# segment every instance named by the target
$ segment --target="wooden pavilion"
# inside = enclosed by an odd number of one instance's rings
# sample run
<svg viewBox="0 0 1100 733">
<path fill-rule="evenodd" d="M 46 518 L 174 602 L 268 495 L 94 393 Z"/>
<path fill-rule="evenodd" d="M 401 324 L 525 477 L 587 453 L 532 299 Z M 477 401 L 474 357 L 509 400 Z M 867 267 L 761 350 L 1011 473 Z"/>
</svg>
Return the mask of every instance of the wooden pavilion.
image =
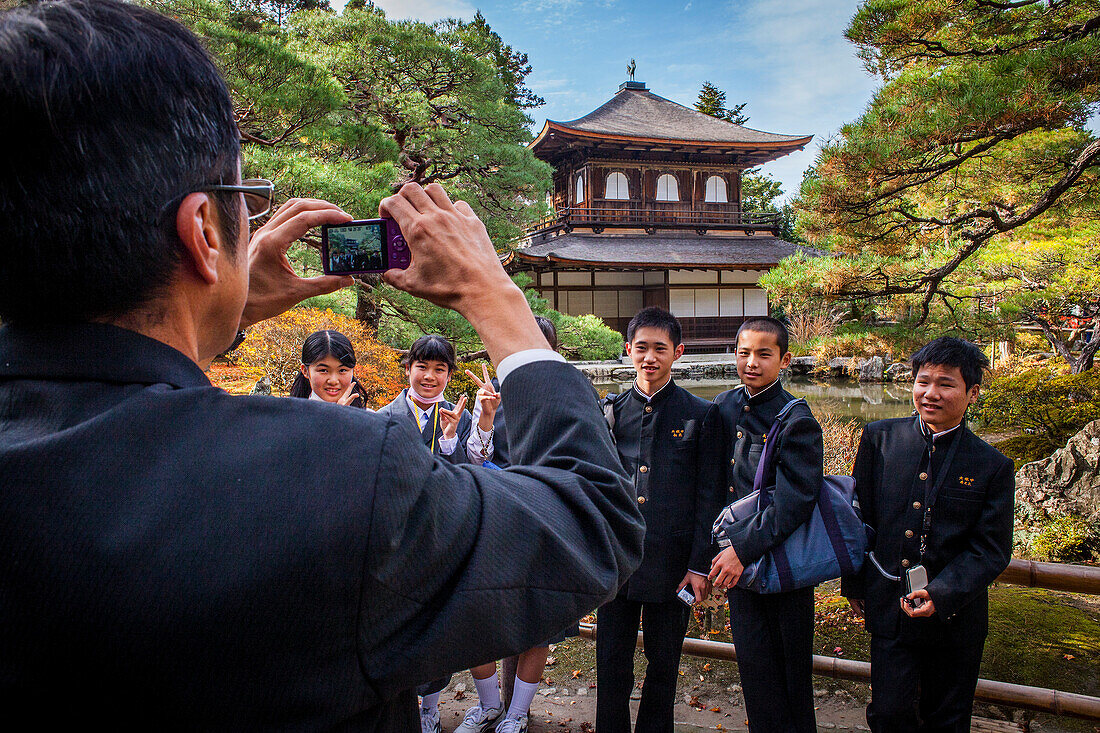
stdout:
<svg viewBox="0 0 1100 733">
<path fill-rule="evenodd" d="M 571 315 L 594 314 L 623 333 L 631 316 L 644 306 L 655 305 L 670 309 L 683 324 L 685 343 L 695 351 L 730 347 L 744 317 L 769 313 L 767 293 L 756 285 L 759 277 L 785 257 L 805 248 L 777 239 L 777 214 L 743 211 L 741 204 L 741 175 L 744 170 L 803 148 L 813 136 L 791 136 L 758 131 L 715 118 L 651 93 L 642 82 L 623 82 L 615 96 L 590 114 L 569 122 L 548 121 L 530 146 L 538 157 L 555 166 L 554 188 L 549 200 L 552 215 L 535 225 L 505 261 L 510 272 L 526 272 L 555 309 Z"/>
</svg>

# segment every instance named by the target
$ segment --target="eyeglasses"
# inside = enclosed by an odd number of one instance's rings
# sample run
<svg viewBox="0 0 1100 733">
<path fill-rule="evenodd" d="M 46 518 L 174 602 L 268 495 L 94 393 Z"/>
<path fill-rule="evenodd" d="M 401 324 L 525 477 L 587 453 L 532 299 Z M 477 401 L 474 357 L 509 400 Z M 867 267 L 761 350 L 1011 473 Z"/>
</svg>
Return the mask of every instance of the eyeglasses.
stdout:
<svg viewBox="0 0 1100 733">
<path fill-rule="evenodd" d="M 243 194 L 244 199 L 248 213 L 248 220 L 254 220 L 266 214 L 271 210 L 274 190 L 274 185 L 272 181 L 264 179 L 247 179 L 236 185 L 222 184 L 210 184 L 196 189 L 197 192 L 204 192 L 225 191 Z"/>
</svg>

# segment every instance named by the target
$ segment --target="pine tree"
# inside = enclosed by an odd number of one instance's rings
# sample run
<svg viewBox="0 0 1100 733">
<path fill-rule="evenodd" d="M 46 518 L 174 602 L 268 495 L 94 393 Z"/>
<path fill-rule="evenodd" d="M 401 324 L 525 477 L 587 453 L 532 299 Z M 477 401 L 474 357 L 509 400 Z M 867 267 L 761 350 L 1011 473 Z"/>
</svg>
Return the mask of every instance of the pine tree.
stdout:
<svg viewBox="0 0 1100 733">
<path fill-rule="evenodd" d="M 742 111 L 747 103 L 742 103 L 736 106 L 732 110 L 726 108 L 726 94 L 715 85 L 708 81 L 704 81 L 694 108 L 705 114 L 740 125 L 745 125 L 749 119 Z"/>
</svg>

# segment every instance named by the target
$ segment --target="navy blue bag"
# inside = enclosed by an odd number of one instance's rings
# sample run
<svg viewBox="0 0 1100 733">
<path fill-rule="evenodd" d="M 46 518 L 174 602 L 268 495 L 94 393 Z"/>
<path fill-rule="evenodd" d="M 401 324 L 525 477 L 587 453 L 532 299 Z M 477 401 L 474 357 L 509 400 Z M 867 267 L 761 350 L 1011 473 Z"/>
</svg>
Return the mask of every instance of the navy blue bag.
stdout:
<svg viewBox="0 0 1100 733">
<path fill-rule="evenodd" d="M 775 593 L 813 586 L 825 581 L 857 573 L 862 566 L 868 547 L 868 529 L 861 519 L 854 493 L 855 481 L 849 476 L 825 476 L 810 520 L 796 529 L 785 541 L 745 568 L 736 585 L 741 588 L 760 593 Z M 766 439 L 755 476 L 753 492 L 726 507 L 714 522 L 711 535 L 723 550 L 731 545 L 725 533 L 726 528 L 767 508 L 772 502 L 771 491 L 764 491 L 764 478 L 775 459 L 772 450 L 774 442 Z M 790 402 L 781 410 L 767 435 L 777 435 L 782 422 L 792 408 L 805 400 L 797 399 Z"/>
</svg>

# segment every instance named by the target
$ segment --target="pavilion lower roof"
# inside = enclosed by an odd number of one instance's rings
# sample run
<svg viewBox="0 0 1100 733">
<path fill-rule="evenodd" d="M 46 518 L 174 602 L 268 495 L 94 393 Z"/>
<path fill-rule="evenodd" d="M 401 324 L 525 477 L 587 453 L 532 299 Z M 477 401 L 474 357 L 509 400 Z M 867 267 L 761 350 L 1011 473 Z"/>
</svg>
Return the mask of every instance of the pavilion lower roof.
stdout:
<svg viewBox="0 0 1100 733">
<path fill-rule="evenodd" d="M 505 264 L 513 268 L 524 266 L 560 267 L 583 266 L 630 268 L 713 269 L 759 269 L 775 266 L 783 258 L 799 253 L 815 256 L 824 255 L 822 251 L 788 242 L 771 235 L 723 237 L 703 236 L 694 233 L 636 234 L 591 234 L 571 233 L 558 236 L 548 241 L 517 249 L 505 260 Z"/>
</svg>

